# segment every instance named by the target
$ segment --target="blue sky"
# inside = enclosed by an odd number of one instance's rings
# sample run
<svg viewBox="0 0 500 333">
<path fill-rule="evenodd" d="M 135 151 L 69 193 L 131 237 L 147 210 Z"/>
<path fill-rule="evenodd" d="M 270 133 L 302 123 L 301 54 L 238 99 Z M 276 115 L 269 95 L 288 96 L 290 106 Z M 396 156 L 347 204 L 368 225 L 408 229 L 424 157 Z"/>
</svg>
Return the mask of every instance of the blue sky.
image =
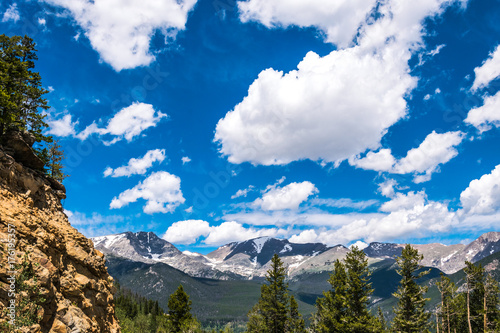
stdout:
<svg viewBox="0 0 500 333">
<path fill-rule="evenodd" d="M 184 250 L 207 252 L 222 244 L 262 236 L 287 238 L 295 242 L 322 242 L 330 245 L 372 241 L 465 243 L 488 231 L 498 231 L 500 216 L 500 8 L 499 0 L 424 1 L 384 0 L 266 0 L 176 0 L 131 2 L 95 0 L 3 1 L 0 7 L 0 30 L 7 35 L 30 35 L 38 45 L 37 71 L 41 74 L 51 109 L 47 112 L 48 132 L 58 139 L 66 153 L 67 197 L 63 204 L 71 223 L 88 237 L 131 231 L 153 231 Z"/>
</svg>

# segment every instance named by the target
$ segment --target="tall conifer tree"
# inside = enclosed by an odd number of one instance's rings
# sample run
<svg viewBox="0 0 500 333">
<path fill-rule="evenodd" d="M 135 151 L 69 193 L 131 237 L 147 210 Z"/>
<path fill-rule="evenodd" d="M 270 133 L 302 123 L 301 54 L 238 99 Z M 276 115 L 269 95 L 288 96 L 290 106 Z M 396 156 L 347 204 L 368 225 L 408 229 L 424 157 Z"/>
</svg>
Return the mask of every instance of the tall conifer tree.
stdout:
<svg viewBox="0 0 500 333">
<path fill-rule="evenodd" d="M 430 300 L 424 297 L 428 287 L 419 286 L 416 281 L 430 272 L 426 271 L 417 272 L 421 267 L 418 263 L 424 258 L 411 245 L 407 244 L 403 250 L 401 256 L 396 259 L 396 262 L 399 267 L 396 272 L 402 277 L 397 291 L 392 295 L 398 299 L 397 307 L 394 309 L 395 315 L 393 322 L 393 330 L 397 332 L 408 333 L 418 333 L 427 332 L 429 323 L 430 314 L 425 311 L 425 302 Z"/>
<path fill-rule="evenodd" d="M 190 312 L 192 302 L 189 297 L 185 292 L 182 285 L 179 285 L 178 289 L 169 297 L 168 305 L 169 311 L 169 320 L 172 325 L 173 332 L 181 332 L 183 327 L 189 324 L 189 323 L 193 318 Z"/>
</svg>

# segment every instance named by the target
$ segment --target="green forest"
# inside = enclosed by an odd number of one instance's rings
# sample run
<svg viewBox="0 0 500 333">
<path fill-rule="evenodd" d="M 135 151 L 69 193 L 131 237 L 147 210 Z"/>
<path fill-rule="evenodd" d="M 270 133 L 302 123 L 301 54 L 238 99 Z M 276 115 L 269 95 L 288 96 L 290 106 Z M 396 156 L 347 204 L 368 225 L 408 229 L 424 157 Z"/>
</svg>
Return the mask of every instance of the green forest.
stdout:
<svg viewBox="0 0 500 333">
<path fill-rule="evenodd" d="M 167 313 L 158 308 L 158 303 L 119 289 L 116 303 L 118 316 L 124 332 L 236 332 L 284 333 L 319 332 L 323 333 L 344 332 L 362 333 L 367 332 L 440 332 L 475 333 L 500 332 L 499 283 L 479 265 L 466 262 L 464 284 L 459 287 L 444 275 L 435 283 L 440 295 L 439 305 L 429 312 L 425 305 L 430 299 L 426 297 L 429 286 L 419 285 L 419 280 L 429 273 L 418 264 L 424 257 L 408 244 L 396 259 L 397 271 L 401 279 L 397 290 L 393 295 L 398 301 L 391 314 L 384 314 L 380 307 L 371 305 L 372 288 L 366 253 L 354 246 L 343 261 L 337 260 L 328 280 L 331 289 L 323 292 L 323 296 L 316 299 L 316 310 L 310 318 L 303 318 L 299 312 L 297 303 L 294 297 L 289 295 L 286 268 L 276 253 L 272 259 L 272 264 L 266 275 L 266 281 L 261 287 L 260 299 L 248 313 L 248 322 L 244 325 L 233 323 L 211 327 L 204 327 L 190 314 L 192 304 L 182 285 L 169 297 Z"/>
</svg>

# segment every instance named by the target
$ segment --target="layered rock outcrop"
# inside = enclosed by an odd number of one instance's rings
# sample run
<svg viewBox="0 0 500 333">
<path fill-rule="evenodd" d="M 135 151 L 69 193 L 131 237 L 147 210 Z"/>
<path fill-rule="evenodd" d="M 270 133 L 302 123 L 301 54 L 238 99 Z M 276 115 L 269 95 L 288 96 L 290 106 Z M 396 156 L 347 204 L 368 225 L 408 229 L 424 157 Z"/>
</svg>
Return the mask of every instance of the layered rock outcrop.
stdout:
<svg viewBox="0 0 500 333">
<path fill-rule="evenodd" d="M 65 197 L 64 188 L 54 180 L 50 180 L 15 160 L 9 149 L 0 149 L 0 331 L 27 332 L 82 332 L 121 332 L 114 312 L 113 289 L 113 281 L 107 271 L 103 254 L 94 248 L 93 243 L 71 226 L 61 204 L 60 200 Z M 13 312 L 15 316 L 16 329 L 9 323 Z M 15 310 L 10 304 L 15 298 Z"/>
</svg>

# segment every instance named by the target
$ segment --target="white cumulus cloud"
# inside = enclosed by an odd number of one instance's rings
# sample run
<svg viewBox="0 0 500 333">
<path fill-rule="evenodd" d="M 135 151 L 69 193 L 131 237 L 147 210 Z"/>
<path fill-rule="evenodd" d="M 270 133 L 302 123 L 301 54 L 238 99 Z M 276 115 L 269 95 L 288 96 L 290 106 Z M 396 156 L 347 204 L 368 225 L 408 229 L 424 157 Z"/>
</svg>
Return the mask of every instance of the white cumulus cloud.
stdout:
<svg viewBox="0 0 500 333">
<path fill-rule="evenodd" d="M 400 238 L 407 238 L 410 234 L 412 238 L 427 237 L 438 232 L 445 232 L 458 223 L 457 215 L 453 212 L 450 212 L 447 206 L 439 202 L 428 201 L 424 202 L 415 202 L 415 206 L 401 209 L 392 212 L 386 215 L 372 218 L 360 216 L 356 219 L 337 228 L 322 228 L 305 230 L 291 237 L 290 240 L 296 242 L 321 242 L 328 245 L 347 244 L 353 241 L 360 240 L 365 242 L 382 241 L 388 241 Z"/>
<path fill-rule="evenodd" d="M 381 149 L 377 152 L 369 151 L 364 158 L 353 157 L 349 161 L 350 164 L 359 168 L 367 170 L 382 171 L 391 171 L 396 163 L 396 160 L 392 154 L 391 149 Z"/>
<path fill-rule="evenodd" d="M 161 112 L 156 112 L 151 104 L 139 103 L 136 102 L 118 112 L 110 119 L 105 127 L 99 127 L 95 122 L 85 128 L 83 131 L 75 136 L 83 141 L 91 135 L 96 134 L 101 136 L 110 135 L 114 137 L 111 141 L 104 142 L 107 144 L 112 144 L 124 139 L 129 142 L 148 128 L 156 126 L 161 119 L 167 117 L 167 115 Z"/>
<path fill-rule="evenodd" d="M 171 213 L 181 204 L 185 202 L 183 195 L 180 188 L 180 178 L 165 171 L 160 171 L 152 174 L 143 181 L 138 183 L 136 186 L 121 193 L 120 193 L 118 197 L 114 197 L 110 204 L 110 209 L 116 209 L 127 205 L 140 199 L 146 200 L 146 204 L 143 208 L 143 211 L 148 214 L 160 212 L 165 213 Z"/>
<path fill-rule="evenodd" d="M 482 106 L 473 109 L 468 112 L 468 116 L 464 121 L 467 123 L 472 125 L 478 129 L 481 133 L 489 130 L 493 127 L 500 127 L 500 92 L 498 92 L 493 96 L 489 96 L 485 98 Z"/>
<path fill-rule="evenodd" d="M 350 44 L 359 27 L 375 4 L 376 0 L 318 0 L 300 1 L 278 0 L 251 0 L 237 2 L 240 15 L 241 22 L 253 21 L 257 21 L 269 28 L 294 26 L 305 27 L 314 26 L 323 31 L 326 35 L 326 40 L 332 43 L 346 46 Z"/>
<path fill-rule="evenodd" d="M 173 223 L 167 230 L 162 238 L 172 243 L 179 244 L 191 244 L 195 243 L 200 237 L 205 236 L 205 237 L 210 234 L 211 228 L 208 222 L 201 220 L 186 220 Z"/>
<path fill-rule="evenodd" d="M 390 201 L 386 202 L 380 207 L 380 211 L 387 212 L 393 212 L 398 211 L 404 209 L 411 209 L 416 206 L 420 206 L 424 204 L 427 198 L 426 193 L 422 191 L 417 193 L 413 192 L 410 192 L 406 194 L 401 193 L 397 193 Z"/>
<path fill-rule="evenodd" d="M 242 241 L 263 236 L 267 236 L 276 237 L 280 232 L 277 228 L 267 229 L 259 229 L 251 227 L 249 228 L 244 227 L 243 225 L 237 222 L 233 221 L 224 222 L 218 226 L 211 227 L 210 233 L 203 242 L 208 245 L 217 246 L 229 243 L 229 242 Z"/>
<path fill-rule="evenodd" d="M 489 83 L 500 76 L 500 44 L 491 54 L 490 52 L 488 59 L 484 61 L 482 65 L 474 69 L 475 75 L 475 79 L 472 86 L 471 90 L 475 91 L 481 88 L 488 86 Z"/>
<path fill-rule="evenodd" d="M 404 96 L 415 86 L 415 81 L 407 72 L 407 65 L 400 61 L 401 54 L 390 48 L 379 54 L 365 53 L 358 46 L 350 49 L 335 51 L 325 57 L 321 57 L 310 51 L 299 64 L 297 69 L 286 74 L 272 69 L 263 70 L 250 87 L 247 96 L 216 125 L 215 141 L 221 144 L 219 148 L 231 163 L 250 162 L 254 164 L 270 165 L 285 164 L 296 160 L 307 159 L 338 163 L 365 150 L 379 147 L 381 139 L 387 129 L 406 114 L 406 103 Z"/>
<path fill-rule="evenodd" d="M 448 132 L 440 134 L 432 131 L 419 146 L 408 151 L 407 155 L 396 163 L 393 171 L 400 174 L 413 173 L 417 174 L 414 180 L 417 183 L 430 180 L 432 173 L 438 171 L 439 165 L 446 163 L 458 155 L 457 146 L 465 139 L 465 134 L 459 131 L 453 132 Z"/>
<path fill-rule="evenodd" d="M 390 149 L 382 149 L 375 153 L 370 151 L 364 158 L 354 157 L 349 160 L 350 164 L 362 169 L 380 171 L 384 171 L 397 174 L 404 174 L 415 173 L 414 183 L 420 183 L 430 180 L 432 174 L 439 170 L 439 166 L 448 162 L 459 154 L 456 147 L 462 142 L 465 137 L 464 133 L 459 131 L 442 133 L 437 133 L 433 130 L 424 140 L 419 146 L 408 151 L 406 156 L 398 160 L 394 158 Z"/>
<path fill-rule="evenodd" d="M 496 213 L 500 211 L 500 165 L 497 165 L 493 171 L 489 174 L 485 174 L 479 179 L 472 180 L 469 185 L 468 188 L 463 191 L 460 196 L 460 200 L 465 213 L 469 215 L 487 215 Z"/>
<path fill-rule="evenodd" d="M 78 123 L 78 121 L 72 122 L 72 114 L 65 114 L 62 118 L 58 119 L 50 119 L 46 121 L 49 127 L 47 134 L 58 136 L 60 137 L 73 136 L 76 134 L 75 127 Z"/>
<path fill-rule="evenodd" d="M 262 198 L 256 199 L 252 204 L 266 211 L 282 210 L 287 209 L 297 209 L 302 202 L 306 201 L 308 197 L 318 192 L 317 188 L 311 182 L 306 181 L 299 183 L 291 183 L 283 187 L 275 187 L 268 190 L 263 194 Z"/>
<path fill-rule="evenodd" d="M 20 15 L 18 10 L 17 3 L 12 3 L 4 13 L 2 18 L 2 22 L 6 22 L 11 21 L 16 22 L 20 20 Z"/>
<path fill-rule="evenodd" d="M 115 169 L 108 167 L 104 172 L 104 177 L 109 177 L 107 176 L 116 177 L 129 176 L 137 174 L 145 174 L 148 169 L 151 168 L 154 162 L 162 162 L 166 157 L 164 149 L 155 149 L 147 152 L 143 157 L 139 158 L 131 158 L 127 165 L 122 166 Z"/>
<path fill-rule="evenodd" d="M 425 32 L 422 25 L 425 18 L 440 14 L 447 6 L 458 1 L 438 0 L 408 1 L 404 0 L 391 0 L 377 3 L 375 12 L 368 15 L 374 2 L 364 1 L 308 1 L 303 3 L 277 0 L 263 1 L 254 0 L 238 3 L 242 20 L 256 20 L 269 27 L 295 25 L 320 27 L 330 36 L 328 27 L 338 25 L 339 31 L 348 37 L 353 31 L 359 33 L 355 44 L 346 48 L 342 43 L 340 48 L 323 57 L 310 51 L 292 72 L 285 73 L 271 68 L 262 71 L 249 88 L 248 95 L 218 122 L 214 139 L 219 145 L 219 150 L 232 163 L 248 162 L 263 165 L 280 165 L 304 159 L 338 164 L 343 161 L 366 151 L 379 149 L 381 139 L 388 129 L 407 114 L 406 98 L 416 85 L 417 78 L 411 76 L 408 62 L 413 52 L 423 45 L 422 36 Z M 332 20 L 323 18 L 334 12 L 359 8 L 359 17 Z M 303 8 L 291 16 L 292 9 Z M 346 41 L 349 37 L 331 38 Z M 353 22 L 360 21 L 357 28 Z"/>
<path fill-rule="evenodd" d="M 193 9 L 196 0 L 131 1 L 112 0 L 43 0 L 52 5 L 62 7 L 68 11 L 77 23 L 84 31 L 92 46 L 99 54 L 102 60 L 109 64 L 117 71 L 150 64 L 156 58 L 150 51 L 150 44 L 151 38 L 156 31 L 160 31 L 167 37 L 174 38 L 177 32 L 184 29 L 189 11 Z"/>
</svg>

